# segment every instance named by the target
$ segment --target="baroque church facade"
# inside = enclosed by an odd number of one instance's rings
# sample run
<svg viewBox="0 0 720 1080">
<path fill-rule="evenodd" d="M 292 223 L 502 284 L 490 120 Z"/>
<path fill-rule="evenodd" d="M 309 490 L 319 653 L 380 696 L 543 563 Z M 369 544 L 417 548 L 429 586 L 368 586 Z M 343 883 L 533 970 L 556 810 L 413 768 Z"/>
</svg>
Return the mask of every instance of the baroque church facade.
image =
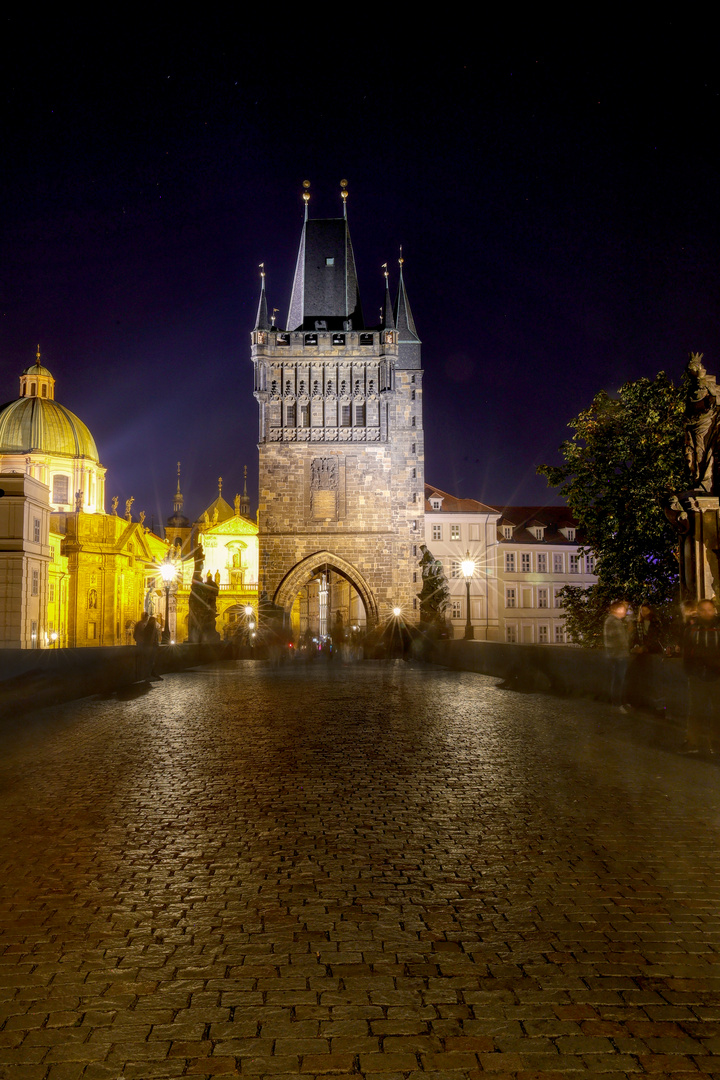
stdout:
<svg viewBox="0 0 720 1080">
<path fill-rule="evenodd" d="M 299 597 L 314 579 L 322 595 L 331 579 L 342 583 L 358 599 L 367 629 L 382 625 L 399 611 L 407 622 L 417 621 L 417 551 L 423 540 L 424 476 L 421 346 L 405 289 L 402 261 L 395 305 L 391 301 L 387 271 L 381 324 L 369 326 L 364 319 L 347 216 L 347 184 L 342 184 L 343 217 L 315 220 L 308 213 L 309 191 L 305 182 L 305 213 L 285 330 L 268 317 L 264 270 L 256 323 L 251 335 L 255 395 L 259 409 L 259 494 L 260 588 L 274 604 L 297 616 Z"/>
</svg>

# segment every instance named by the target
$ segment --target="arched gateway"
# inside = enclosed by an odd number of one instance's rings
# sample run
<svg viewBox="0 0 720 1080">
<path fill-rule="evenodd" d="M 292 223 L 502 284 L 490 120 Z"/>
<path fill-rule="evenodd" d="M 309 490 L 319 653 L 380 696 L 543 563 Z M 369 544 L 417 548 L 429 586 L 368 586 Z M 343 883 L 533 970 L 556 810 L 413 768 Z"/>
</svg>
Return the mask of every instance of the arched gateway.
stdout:
<svg viewBox="0 0 720 1080">
<path fill-rule="evenodd" d="M 287 611 L 314 572 L 326 604 L 333 571 L 348 581 L 365 606 L 368 627 L 384 620 L 398 607 L 407 622 L 418 621 L 418 563 L 424 532 L 424 454 L 420 344 L 404 287 L 401 264 L 395 308 L 391 303 L 386 273 L 384 305 L 380 322 L 369 326 L 363 318 L 354 257 L 344 205 L 342 217 L 323 220 L 308 218 L 306 185 L 306 215 L 298 252 L 286 330 L 268 317 L 264 273 L 256 323 L 251 335 L 255 394 L 259 407 L 259 501 L 260 587 Z"/>
<path fill-rule="evenodd" d="M 290 570 L 277 588 L 273 599 L 275 604 L 289 611 L 298 593 L 317 572 L 327 569 L 332 570 L 344 577 L 359 595 L 365 609 L 368 630 L 373 628 L 378 622 L 378 610 L 376 600 L 362 574 L 346 560 L 329 551 L 318 551 L 303 559 Z"/>
</svg>

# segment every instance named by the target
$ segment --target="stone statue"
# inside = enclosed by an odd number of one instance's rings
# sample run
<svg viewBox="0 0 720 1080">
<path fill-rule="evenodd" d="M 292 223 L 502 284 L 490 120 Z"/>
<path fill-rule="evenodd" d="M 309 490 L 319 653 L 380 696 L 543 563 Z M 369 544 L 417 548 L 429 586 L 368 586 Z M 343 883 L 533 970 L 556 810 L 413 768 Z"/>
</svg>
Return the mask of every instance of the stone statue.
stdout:
<svg viewBox="0 0 720 1080">
<path fill-rule="evenodd" d="M 217 507 L 214 508 L 212 519 L 212 526 L 216 525 L 218 520 L 219 512 Z"/>
<path fill-rule="evenodd" d="M 82 490 L 78 490 L 75 494 L 75 509 L 78 513 L 82 512 L 84 498 Z"/>
<path fill-rule="evenodd" d="M 199 542 L 193 552 L 194 560 L 194 576 L 201 580 L 202 569 L 204 564 L 204 550 L 201 544 Z"/>
<path fill-rule="evenodd" d="M 690 385 L 686 399 L 685 424 L 685 452 L 692 479 L 694 490 L 713 494 L 717 492 L 715 453 L 718 440 L 718 417 L 720 413 L 720 391 L 714 377 L 708 375 L 702 363 L 702 354 L 692 353 L 686 369 L 690 379 Z"/>
<path fill-rule="evenodd" d="M 209 517 L 207 510 L 203 512 L 202 518 L 203 524 L 207 526 L 210 522 Z"/>
<path fill-rule="evenodd" d="M 139 512 L 139 521 L 141 525 L 143 525 L 146 515 L 144 511 Z"/>
<path fill-rule="evenodd" d="M 132 520 L 131 515 L 131 508 L 134 501 L 134 497 L 131 497 L 126 500 L 125 505 L 125 518 L 128 522 Z"/>
<path fill-rule="evenodd" d="M 195 550 L 195 572 L 193 578 L 189 600 L 188 635 L 188 641 L 196 643 L 212 643 L 220 640 L 220 636 L 215 627 L 218 589 L 209 572 L 205 583 L 202 579 L 201 572 L 204 559 L 202 549 L 199 545 Z"/>
<path fill-rule="evenodd" d="M 239 493 L 236 495 L 234 500 L 235 516 L 239 516 L 240 512 L 240 497 Z"/>
<path fill-rule="evenodd" d="M 111 509 L 113 514 L 117 517 L 117 509 L 119 500 L 119 496 L 114 496 L 111 501 Z"/>
</svg>

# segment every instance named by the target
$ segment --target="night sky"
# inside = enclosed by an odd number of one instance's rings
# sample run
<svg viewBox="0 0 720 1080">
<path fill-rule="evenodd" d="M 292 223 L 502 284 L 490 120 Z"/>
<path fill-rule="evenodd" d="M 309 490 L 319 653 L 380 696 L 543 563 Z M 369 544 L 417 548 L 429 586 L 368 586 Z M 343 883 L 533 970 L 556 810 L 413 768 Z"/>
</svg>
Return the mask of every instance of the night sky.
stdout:
<svg viewBox="0 0 720 1080">
<path fill-rule="evenodd" d="M 0 402 L 18 397 L 18 374 L 33 361 L 37 341 L 56 382 L 56 397 L 88 424 L 108 472 L 107 495 L 132 496 L 156 525 L 171 513 L 177 461 L 182 461 L 186 513 L 195 518 L 216 495 L 218 475 L 231 504 L 246 463 L 254 513 L 257 487 L 257 420 L 248 347 L 259 291 L 258 263 L 266 263 L 268 298 L 284 327 L 302 219 L 301 181 L 312 183 L 311 216 L 340 216 L 339 180 L 349 179 L 348 210 L 366 322 L 376 322 L 383 295 L 382 262 L 390 261 L 395 292 L 399 244 L 404 244 L 406 285 L 423 346 L 427 480 L 454 494 L 494 503 L 557 502 L 535 467 L 556 457 L 568 423 L 600 391 L 663 369 L 678 379 L 690 349 L 703 351 L 710 372 L 720 374 L 719 124 L 720 82 L 709 27 L 688 22 L 623 23 L 621 36 L 601 24 L 526 27 L 521 41 L 512 25 L 485 28 L 475 39 L 468 24 L 409 30 L 372 8 L 358 30 L 344 10 L 324 15 L 252 26 L 243 14 L 199 22 L 77 18 L 35 24 L 6 16 L 0 41 L 2 168 L 0 172 Z"/>
</svg>

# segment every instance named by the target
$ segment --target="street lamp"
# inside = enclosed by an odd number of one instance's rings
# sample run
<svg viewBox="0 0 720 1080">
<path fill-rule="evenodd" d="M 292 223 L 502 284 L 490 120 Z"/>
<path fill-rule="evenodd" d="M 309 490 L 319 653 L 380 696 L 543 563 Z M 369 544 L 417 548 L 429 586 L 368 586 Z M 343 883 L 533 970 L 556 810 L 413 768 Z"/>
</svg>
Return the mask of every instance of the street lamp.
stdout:
<svg viewBox="0 0 720 1080">
<path fill-rule="evenodd" d="M 470 556 L 468 550 L 465 557 L 461 563 L 461 569 L 466 585 L 466 597 L 467 613 L 464 640 L 473 640 L 473 631 L 471 618 L 470 597 L 470 582 L 475 573 L 476 565 L 475 561 Z"/>
<path fill-rule="evenodd" d="M 175 577 L 176 570 L 174 565 L 169 556 L 169 551 L 165 560 L 161 563 L 159 568 L 161 576 L 165 584 L 165 619 L 162 633 L 161 644 L 166 645 L 170 644 L 171 638 L 169 624 L 169 595 L 171 583 Z"/>
</svg>

